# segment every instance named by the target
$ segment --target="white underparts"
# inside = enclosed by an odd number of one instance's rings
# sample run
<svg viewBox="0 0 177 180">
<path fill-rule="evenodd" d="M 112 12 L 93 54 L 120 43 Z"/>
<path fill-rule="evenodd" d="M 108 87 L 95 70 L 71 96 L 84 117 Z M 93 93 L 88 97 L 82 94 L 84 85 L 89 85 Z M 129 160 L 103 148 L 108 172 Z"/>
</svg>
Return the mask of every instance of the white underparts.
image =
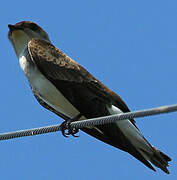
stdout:
<svg viewBox="0 0 177 180">
<path fill-rule="evenodd" d="M 46 79 L 44 75 L 36 68 L 38 67 L 31 67 L 30 63 L 27 61 L 25 56 L 21 56 L 19 59 L 20 61 L 20 65 L 22 69 L 26 75 L 34 93 L 38 95 L 42 100 L 57 111 L 71 118 L 72 118 L 78 115 L 79 113 L 79 112 L 56 88 L 50 81 Z M 83 116 L 81 119 L 85 119 Z"/>
<path fill-rule="evenodd" d="M 145 139 L 138 129 L 132 124 L 130 120 L 126 119 L 128 120 L 123 120 L 116 122 L 117 125 L 122 132 L 135 148 L 148 160 L 148 158 L 145 153 L 142 152 L 144 151 L 151 154 L 152 152 L 152 148 L 149 144 Z M 112 105 L 111 107 L 108 107 L 110 114 L 119 114 L 123 112 L 118 108 Z M 140 150 L 142 149 L 143 151 Z"/>
</svg>

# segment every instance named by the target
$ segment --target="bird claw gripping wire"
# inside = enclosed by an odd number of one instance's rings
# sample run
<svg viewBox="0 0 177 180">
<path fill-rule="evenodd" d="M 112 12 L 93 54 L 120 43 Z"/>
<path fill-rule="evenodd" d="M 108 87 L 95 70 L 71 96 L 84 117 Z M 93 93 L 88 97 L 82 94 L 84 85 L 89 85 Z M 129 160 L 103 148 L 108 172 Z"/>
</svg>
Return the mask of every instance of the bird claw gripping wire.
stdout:
<svg viewBox="0 0 177 180">
<path fill-rule="evenodd" d="M 69 137 L 67 136 L 72 135 L 74 137 L 80 137 L 74 134 L 78 133 L 79 129 L 75 128 L 71 128 L 71 123 L 75 121 L 79 120 L 82 115 L 80 114 L 77 115 L 77 116 L 73 118 L 69 118 L 61 124 L 61 127 L 60 125 L 62 134 L 64 137 Z M 67 129 L 67 133 L 66 131 Z"/>
</svg>

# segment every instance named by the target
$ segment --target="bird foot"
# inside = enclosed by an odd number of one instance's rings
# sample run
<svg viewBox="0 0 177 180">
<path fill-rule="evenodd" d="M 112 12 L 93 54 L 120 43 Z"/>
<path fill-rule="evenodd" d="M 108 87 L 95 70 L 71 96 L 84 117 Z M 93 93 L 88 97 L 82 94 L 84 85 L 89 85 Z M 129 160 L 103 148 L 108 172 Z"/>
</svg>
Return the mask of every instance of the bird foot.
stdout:
<svg viewBox="0 0 177 180">
<path fill-rule="evenodd" d="M 62 136 L 63 135 L 65 137 L 69 137 L 67 136 L 72 135 L 74 137 L 80 137 L 74 134 L 78 133 L 79 129 L 75 128 L 71 128 L 70 124 L 75 121 L 79 120 L 82 115 L 80 114 L 77 115 L 77 116 L 73 118 L 69 118 L 62 123 L 60 127 L 61 127 Z M 67 133 L 66 131 L 67 129 Z"/>
</svg>

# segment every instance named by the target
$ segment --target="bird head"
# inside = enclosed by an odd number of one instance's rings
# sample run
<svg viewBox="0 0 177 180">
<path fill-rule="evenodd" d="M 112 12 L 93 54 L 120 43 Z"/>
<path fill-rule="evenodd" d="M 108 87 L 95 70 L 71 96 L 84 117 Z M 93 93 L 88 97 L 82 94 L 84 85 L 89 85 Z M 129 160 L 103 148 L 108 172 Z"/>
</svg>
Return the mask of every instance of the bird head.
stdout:
<svg viewBox="0 0 177 180">
<path fill-rule="evenodd" d="M 48 35 L 42 28 L 35 23 L 30 21 L 24 21 L 17 23 L 14 25 L 8 24 L 9 30 L 8 37 L 12 44 L 14 48 L 17 55 L 18 58 L 20 54 L 24 49 L 27 46 L 28 42 L 34 38 L 37 38 L 42 39 L 46 41 L 50 42 Z"/>
</svg>

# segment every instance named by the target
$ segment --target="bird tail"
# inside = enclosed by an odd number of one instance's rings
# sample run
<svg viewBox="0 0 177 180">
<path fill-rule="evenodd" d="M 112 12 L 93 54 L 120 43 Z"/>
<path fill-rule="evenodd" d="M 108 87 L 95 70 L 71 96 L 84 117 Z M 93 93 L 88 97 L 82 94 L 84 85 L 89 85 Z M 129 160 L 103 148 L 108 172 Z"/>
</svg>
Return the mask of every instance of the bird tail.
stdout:
<svg viewBox="0 0 177 180">
<path fill-rule="evenodd" d="M 171 158 L 169 157 L 164 153 L 152 146 L 151 146 L 153 150 L 153 153 L 149 154 L 148 152 L 143 150 L 143 149 L 140 150 L 142 155 L 143 155 L 146 160 L 148 160 L 157 167 L 164 171 L 165 173 L 169 174 L 169 172 L 167 168 L 169 166 L 168 162 L 171 161 Z"/>
</svg>

